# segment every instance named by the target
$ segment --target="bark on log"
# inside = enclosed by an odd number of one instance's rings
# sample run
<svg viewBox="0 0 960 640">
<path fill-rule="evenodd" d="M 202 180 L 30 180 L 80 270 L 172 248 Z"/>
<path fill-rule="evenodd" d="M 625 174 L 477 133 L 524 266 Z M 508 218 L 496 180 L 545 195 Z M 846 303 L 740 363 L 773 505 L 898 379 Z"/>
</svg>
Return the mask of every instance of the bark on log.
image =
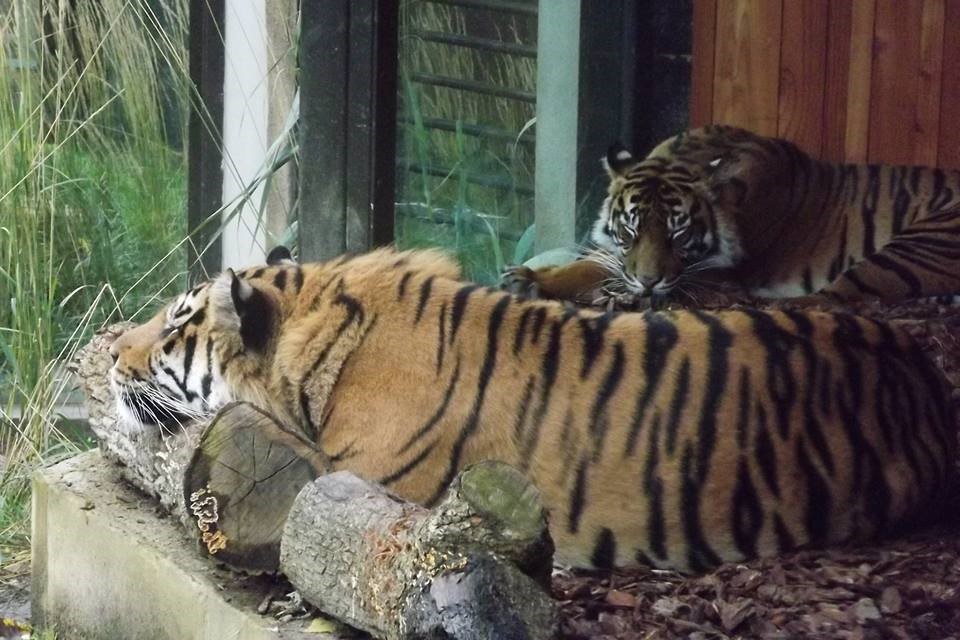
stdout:
<svg viewBox="0 0 960 640">
<path fill-rule="evenodd" d="M 97 334 L 90 343 L 79 350 L 71 369 L 76 374 L 85 397 L 85 405 L 89 414 L 89 424 L 99 443 L 100 449 L 105 458 L 119 464 L 119 471 L 126 480 L 147 494 L 158 498 L 164 509 L 178 516 L 185 525 L 193 527 L 192 520 L 188 519 L 183 498 L 183 475 L 204 426 L 196 423 L 187 424 L 178 432 L 162 433 L 160 428 L 129 424 L 119 418 L 116 411 L 115 397 L 111 388 L 109 378 L 112 361 L 109 351 L 110 346 L 123 331 L 135 325 L 131 323 L 120 323 L 111 326 Z"/>
<path fill-rule="evenodd" d="M 517 561 L 541 581 L 548 578 L 553 549 L 538 493 L 520 473 L 501 463 L 488 462 L 465 469 L 442 503 L 432 510 L 398 500 L 383 489 L 343 471 L 324 476 L 302 488 L 288 516 L 281 543 L 280 568 L 305 599 L 332 616 L 379 637 L 394 639 L 429 638 L 471 639 L 488 638 L 553 638 L 557 631 L 556 608 L 540 584 L 512 563 Z"/>
</svg>

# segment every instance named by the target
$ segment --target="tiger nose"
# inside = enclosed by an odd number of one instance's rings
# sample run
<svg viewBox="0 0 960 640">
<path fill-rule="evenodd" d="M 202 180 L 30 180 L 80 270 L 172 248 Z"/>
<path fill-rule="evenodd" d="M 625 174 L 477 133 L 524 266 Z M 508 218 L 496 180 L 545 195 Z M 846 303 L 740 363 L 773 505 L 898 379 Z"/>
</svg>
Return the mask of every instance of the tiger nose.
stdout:
<svg viewBox="0 0 960 640">
<path fill-rule="evenodd" d="M 664 280 L 661 276 L 642 277 L 638 278 L 643 287 L 646 293 L 650 291 Z"/>
</svg>

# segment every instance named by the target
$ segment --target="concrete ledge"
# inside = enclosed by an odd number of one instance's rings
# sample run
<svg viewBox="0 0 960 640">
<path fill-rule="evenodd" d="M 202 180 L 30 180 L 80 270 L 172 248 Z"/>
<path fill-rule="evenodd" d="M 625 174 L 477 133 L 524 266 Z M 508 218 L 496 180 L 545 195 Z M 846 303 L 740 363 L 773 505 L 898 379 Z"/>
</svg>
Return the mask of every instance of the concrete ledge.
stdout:
<svg viewBox="0 0 960 640">
<path fill-rule="evenodd" d="M 255 609 L 273 584 L 267 577 L 245 577 L 217 568 L 198 551 L 174 519 L 157 515 L 154 502 L 123 483 L 110 463 L 103 460 L 98 451 L 88 452 L 38 472 L 33 481 L 32 584 L 32 606 L 34 627 L 56 629 L 60 638 L 172 640 L 201 639 L 217 640 L 332 639 L 340 636 L 304 631 L 309 622 L 299 621 L 283 624 L 257 614 Z"/>
</svg>

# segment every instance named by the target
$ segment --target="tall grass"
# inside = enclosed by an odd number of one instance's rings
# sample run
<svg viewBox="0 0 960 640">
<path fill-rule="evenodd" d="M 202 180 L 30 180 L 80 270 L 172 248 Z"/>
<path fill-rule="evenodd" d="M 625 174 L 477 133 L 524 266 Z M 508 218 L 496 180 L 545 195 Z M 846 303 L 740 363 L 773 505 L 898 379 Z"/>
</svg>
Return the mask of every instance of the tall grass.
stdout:
<svg viewBox="0 0 960 640">
<path fill-rule="evenodd" d="M 63 433 L 55 413 L 69 386 L 62 369 L 78 345 L 88 339 L 93 329 L 113 317 L 135 315 L 145 301 L 171 284 L 179 287 L 185 255 L 169 251 L 185 234 L 185 158 L 178 146 L 184 139 L 189 95 L 186 40 L 187 0 L 106 0 L 70 3 L 53 0 L 15 0 L 0 16 L 0 456 L 0 546 L 24 544 L 29 474 L 39 461 L 83 445 Z M 133 286 L 148 267 L 159 265 L 148 278 Z"/>
</svg>

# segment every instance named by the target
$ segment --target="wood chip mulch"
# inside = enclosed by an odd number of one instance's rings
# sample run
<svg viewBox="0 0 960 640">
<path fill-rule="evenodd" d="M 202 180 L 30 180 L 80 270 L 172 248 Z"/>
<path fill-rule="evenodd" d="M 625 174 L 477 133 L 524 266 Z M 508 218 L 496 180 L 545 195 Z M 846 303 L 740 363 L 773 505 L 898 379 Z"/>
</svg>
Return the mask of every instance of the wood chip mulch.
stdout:
<svg viewBox="0 0 960 640">
<path fill-rule="evenodd" d="M 562 638 L 572 640 L 647 640 L 675 638 L 698 640 L 734 638 L 887 640 L 960 639 L 960 483 L 949 504 L 943 505 L 939 522 L 904 536 L 874 544 L 793 553 L 782 557 L 722 566 L 707 575 L 692 576 L 640 567 L 629 571 L 557 573 L 553 581 L 553 596 L 562 604 Z M 889 305 L 865 304 L 851 309 L 856 313 L 901 324 L 913 335 L 954 386 L 954 401 L 960 417 L 960 307 L 934 304 Z M 817 305 L 813 308 L 836 308 L 829 305 Z"/>
</svg>

